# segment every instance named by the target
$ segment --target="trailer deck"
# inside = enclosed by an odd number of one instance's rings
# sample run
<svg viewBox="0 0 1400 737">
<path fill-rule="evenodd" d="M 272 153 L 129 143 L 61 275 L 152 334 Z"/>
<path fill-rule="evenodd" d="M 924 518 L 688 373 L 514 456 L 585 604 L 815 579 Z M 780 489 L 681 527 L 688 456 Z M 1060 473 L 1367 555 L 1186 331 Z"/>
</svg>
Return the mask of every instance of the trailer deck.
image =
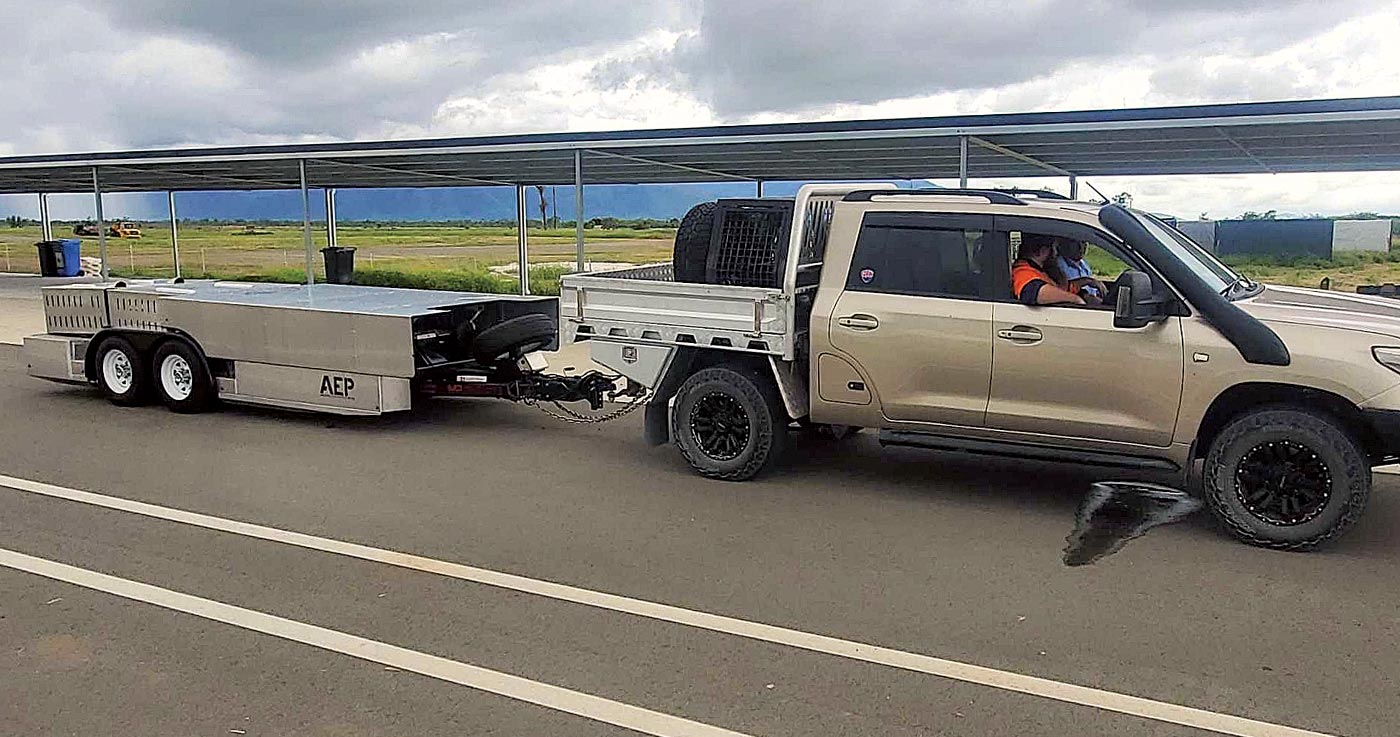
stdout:
<svg viewBox="0 0 1400 737">
<path fill-rule="evenodd" d="M 31 375 L 84 384 L 96 378 L 93 350 L 105 338 L 119 334 L 147 354 L 157 344 L 174 336 L 198 349 L 219 398 L 231 401 L 349 414 L 370 414 L 409 409 L 414 379 L 472 364 L 472 340 L 481 330 L 524 315 L 542 315 L 557 325 L 557 304 L 554 298 L 325 284 L 277 284 L 200 280 L 146 280 L 64 285 L 42 288 L 47 334 L 25 339 Z M 540 348 L 555 348 L 556 338 Z"/>
</svg>

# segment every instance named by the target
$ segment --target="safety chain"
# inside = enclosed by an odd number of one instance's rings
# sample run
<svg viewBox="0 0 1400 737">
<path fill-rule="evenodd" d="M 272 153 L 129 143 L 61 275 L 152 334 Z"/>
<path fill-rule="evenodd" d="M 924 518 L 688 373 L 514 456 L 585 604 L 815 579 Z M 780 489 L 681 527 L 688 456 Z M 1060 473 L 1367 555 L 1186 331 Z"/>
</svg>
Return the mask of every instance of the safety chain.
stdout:
<svg viewBox="0 0 1400 737">
<path fill-rule="evenodd" d="M 626 404 L 619 408 L 600 415 L 586 415 L 575 411 L 556 401 L 550 402 L 560 411 L 556 413 L 534 399 L 525 399 L 521 400 L 523 404 L 535 407 L 547 415 L 564 422 L 576 424 L 596 424 L 618 419 L 645 405 L 647 397 L 643 395 Z"/>
</svg>

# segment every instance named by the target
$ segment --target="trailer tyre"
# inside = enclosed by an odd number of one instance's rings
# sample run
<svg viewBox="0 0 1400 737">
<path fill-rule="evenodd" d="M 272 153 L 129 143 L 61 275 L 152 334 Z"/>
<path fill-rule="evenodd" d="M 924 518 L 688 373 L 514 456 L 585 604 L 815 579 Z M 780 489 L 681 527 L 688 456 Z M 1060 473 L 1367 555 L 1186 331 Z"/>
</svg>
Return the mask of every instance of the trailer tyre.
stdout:
<svg viewBox="0 0 1400 737">
<path fill-rule="evenodd" d="M 505 356 L 516 357 L 549 346 L 555 338 L 557 330 L 554 321 L 542 314 L 528 314 L 505 320 L 480 331 L 472 341 L 471 350 L 474 357 L 484 363 L 492 363 Z"/>
<path fill-rule="evenodd" d="M 215 394 L 212 381 L 203 359 L 195 349 L 181 340 L 168 340 L 156 349 L 152 363 L 152 383 L 163 404 L 172 411 L 179 413 L 196 413 L 204 411 L 212 404 Z"/>
<path fill-rule="evenodd" d="M 774 462 L 786 445 L 788 420 L 779 395 L 771 381 L 746 368 L 733 366 L 719 366 L 701 370 L 687 379 L 678 390 L 672 422 L 672 435 L 680 452 L 690 466 L 703 476 L 725 480 L 740 481 L 752 478 Z"/>
<path fill-rule="evenodd" d="M 677 230 L 673 252 L 673 277 L 675 282 L 704 283 L 707 279 L 707 265 L 717 204 L 713 202 L 705 202 L 695 206 L 684 216 Z"/>
<path fill-rule="evenodd" d="M 1327 415 L 1276 405 L 1242 414 L 1224 427 L 1212 443 L 1205 465 L 1204 489 L 1208 506 L 1232 534 L 1248 544 L 1284 550 L 1310 550 L 1341 534 L 1358 519 L 1368 500 L 1372 480 L 1369 458 L 1355 438 Z"/>
<path fill-rule="evenodd" d="M 94 364 L 99 387 L 112 403 L 122 406 L 135 406 L 147 401 L 149 394 L 149 380 L 144 358 L 140 352 L 130 340 L 120 335 L 112 335 L 102 340 L 96 351 Z"/>
</svg>

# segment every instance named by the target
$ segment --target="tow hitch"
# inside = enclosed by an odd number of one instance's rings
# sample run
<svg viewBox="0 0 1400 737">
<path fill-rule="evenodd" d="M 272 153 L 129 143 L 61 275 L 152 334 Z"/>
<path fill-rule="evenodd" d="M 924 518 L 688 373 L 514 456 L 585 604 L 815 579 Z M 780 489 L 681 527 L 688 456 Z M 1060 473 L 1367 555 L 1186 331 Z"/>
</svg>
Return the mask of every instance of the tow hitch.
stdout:
<svg viewBox="0 0 1400 737">
<path fill-rule="evenodd" d="M 568 421 L 597 422 L 619 417 L 644 403 L 639 400 L 647 393 L 644 387 L 630 380 L 619 386 L 623 377 L 592 370 L 576 375 L 542 373 L 544 362 L 539 354 L 527 354 L 513 363 L 489 368 L 461 367 L 454 370 L 442 369 L 430 375 L 419 377 L 416 382 L 417 391 L 422 395 L 450 397 L 483 397 L 498 398 L 536 406 L 541 402 L 553 403 L 564 415 L 558 415 L 545 409 L 547 413 Z M 563 407 L 560 403 L 587 402 L 593 412 L 602 409 L 606 402 L 619 400 L 624 398 L 632 399 L 621 408 L 601 417 L 588 417 Z"/>
</svg>

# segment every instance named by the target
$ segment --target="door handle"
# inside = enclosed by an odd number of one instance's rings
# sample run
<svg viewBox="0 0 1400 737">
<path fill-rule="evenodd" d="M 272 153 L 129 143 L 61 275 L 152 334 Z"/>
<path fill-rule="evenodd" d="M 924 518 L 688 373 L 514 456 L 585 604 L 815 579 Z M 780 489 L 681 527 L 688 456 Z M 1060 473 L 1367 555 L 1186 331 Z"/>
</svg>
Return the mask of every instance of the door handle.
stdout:
<svg viewBox="0 0 1400 737">
<path fill-rule="evenodd" d="M 848 328 L 858 330 L 871 330 L 876 329 L 879 325 L 879 321 L 876 317 L 866 314 L 858 314 L 860 313 L 841 317 L 837 321 L 839 325 Z"/>
<path fill-rule="evenodd" d="M 1041 331 L 1035 328 L 1026 326 L 1016 326 L 1009 329 L 997 330 L 997 337 L 1006 340 L 1023 343 L 1030 343 L 1037 342 L 1043 339 L 1043 335 Z"/>
</svg>

